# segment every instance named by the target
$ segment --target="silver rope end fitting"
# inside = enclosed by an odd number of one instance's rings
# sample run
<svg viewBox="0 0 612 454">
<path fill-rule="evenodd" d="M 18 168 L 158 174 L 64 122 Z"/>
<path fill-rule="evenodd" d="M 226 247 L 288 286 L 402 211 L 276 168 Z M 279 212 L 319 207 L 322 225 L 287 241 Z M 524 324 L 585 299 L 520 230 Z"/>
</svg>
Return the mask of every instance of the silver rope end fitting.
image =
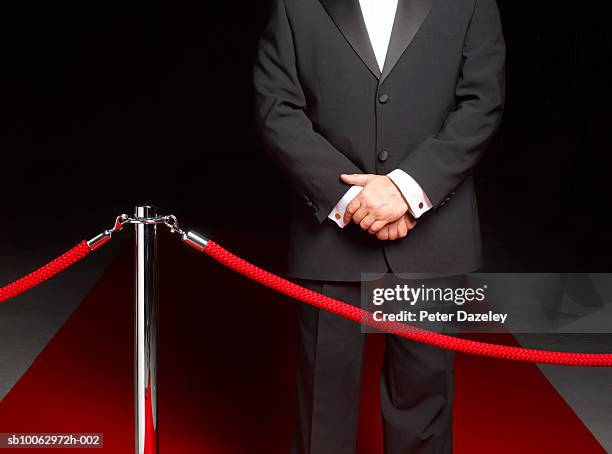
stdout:
<svg viewBox="0 0 612 454">
<path fill-rule="evenodd" d="M 165 217 L 164 224 L 169 228 L 171 233 L 175 233 L 179 235 L 182 241 L 183 242 L 192 248 L 200 252 L 204 252 L 204 250 L 208 242 L 207 238 L 192 231 L 185 231 L 180 228 L 177 219 L 174 215 L 169 215 Z"/>
<path fill-rule="evenodd" d="M 208 242 L 208 239 L 196 233 L 191 231 L 183 232 L 182 231 L 181 238 L 184 243 L 200 252 L 203 252 Z"/>
<path fill-rule="evenodd" d="M 108 230 L 97 235 L 93 238 L 87 241 L 87 245 L 88 245 L 91 251 L 95 251 L 104 245 L 110 240 L 112 235 L 112 231 Z"/>
<path fill-rule="evenodd" d="M 115 224 L 112 229 L 102 232 L 86 242 L 88 246 L 92 252 L 98 249 L 107 243 L 111 238 L 114 233 L 122 230 L 124 224 L 129 221 L 129 217 L 125 214 L 120 214 L 116 219 Z"/>
</svg>

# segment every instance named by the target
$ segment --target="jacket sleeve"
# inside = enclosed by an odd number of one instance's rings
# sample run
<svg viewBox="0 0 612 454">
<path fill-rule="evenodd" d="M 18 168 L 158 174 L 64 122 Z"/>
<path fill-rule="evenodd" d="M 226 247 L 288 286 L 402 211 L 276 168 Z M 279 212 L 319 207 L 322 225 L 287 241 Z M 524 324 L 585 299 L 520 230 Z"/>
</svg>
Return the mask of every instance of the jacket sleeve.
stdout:
<svg viewBox="0 0 612 454">
<path fill-rule="evenodd" d="M 424 190 L 434 207 L 438 207 L 444 200 L 467 176 L 480 159 L 500 123 L 504 104 L 505 70 L 505 46 L 499 14 L 495 0 L 475 0 L 475 4 L 464 42 L 462 66 L 456 88 L 456 109 L 450 113 L 440 131 L 420 144 L 398 167 L 414 178 Z"/>
<path fill-rule="evenodd" d="M 306 113 L 306 99 L 298 77 L 293 36 L 285 5 L 284 0 L 275 0 L 270 21 L 260 40 L 254 70 L 255 99 L 257 123 L 267 150 L 302 196 L 319 222 L 323 222 L 336 204 L 350 187 L 340 181 L 340 174 L 363 173 L 357 166 L 313 129 L 313 125 Z"/>
</svg>

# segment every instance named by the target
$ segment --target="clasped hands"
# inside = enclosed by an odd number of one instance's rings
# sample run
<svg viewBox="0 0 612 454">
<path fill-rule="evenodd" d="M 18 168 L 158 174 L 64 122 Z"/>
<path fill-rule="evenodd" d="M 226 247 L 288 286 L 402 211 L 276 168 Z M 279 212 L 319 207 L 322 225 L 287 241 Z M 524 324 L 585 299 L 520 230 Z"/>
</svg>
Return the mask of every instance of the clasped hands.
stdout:
<svg viewBox="0 0 612 454">
<path fill-rule="evenodd" d="M 409 207 L 401 192 L 389 177 L 384 175 L 364 174 L 353 174 L 351 175 L 341 175 L 341 180 L 345 183 L 352 185 L 363 186 L 362 191 L 348 204 L 344 217 L 344 223 L 354 222 L 369 233 L 376 236 L 379 240 L 393 240 L 406 237 L 409 231 L 415 226 L 416 222 L 409 212 Z"/>
</svg>

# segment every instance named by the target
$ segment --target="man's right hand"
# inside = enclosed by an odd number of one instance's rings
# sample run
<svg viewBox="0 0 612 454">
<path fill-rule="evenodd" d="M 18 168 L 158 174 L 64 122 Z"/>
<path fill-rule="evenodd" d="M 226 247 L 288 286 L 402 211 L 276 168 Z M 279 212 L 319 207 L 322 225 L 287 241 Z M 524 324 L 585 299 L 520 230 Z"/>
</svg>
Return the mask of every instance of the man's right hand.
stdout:
<svg viewBox="0 0 612 454">
<path fill-rule="evenodd" d="M 406 213 L 397 220 L 384 226 L 384 227 L 377 232 L 370 230 L 367 232 L 375 236 L 380 240 L 394 240 L 406 237 L 410 230 L 411 230 L 416 226 L 416 222 L 410 214 Z"/>
</svg>

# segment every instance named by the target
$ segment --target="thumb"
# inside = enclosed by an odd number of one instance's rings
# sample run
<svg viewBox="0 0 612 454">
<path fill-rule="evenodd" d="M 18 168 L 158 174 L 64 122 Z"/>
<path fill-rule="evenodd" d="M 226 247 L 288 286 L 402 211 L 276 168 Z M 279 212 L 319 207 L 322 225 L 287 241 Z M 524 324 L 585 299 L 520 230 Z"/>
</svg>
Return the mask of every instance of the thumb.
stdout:
<svg viewBox="0 0 612 454">
<path fill-rule="evenodd" d="M 353 185 L 365 186 L 375 176 L 368 174 L 352 174 L 348 175 L 344 174 L 341 176 L 341 180 L 345 183 Z"/>
</svg>

